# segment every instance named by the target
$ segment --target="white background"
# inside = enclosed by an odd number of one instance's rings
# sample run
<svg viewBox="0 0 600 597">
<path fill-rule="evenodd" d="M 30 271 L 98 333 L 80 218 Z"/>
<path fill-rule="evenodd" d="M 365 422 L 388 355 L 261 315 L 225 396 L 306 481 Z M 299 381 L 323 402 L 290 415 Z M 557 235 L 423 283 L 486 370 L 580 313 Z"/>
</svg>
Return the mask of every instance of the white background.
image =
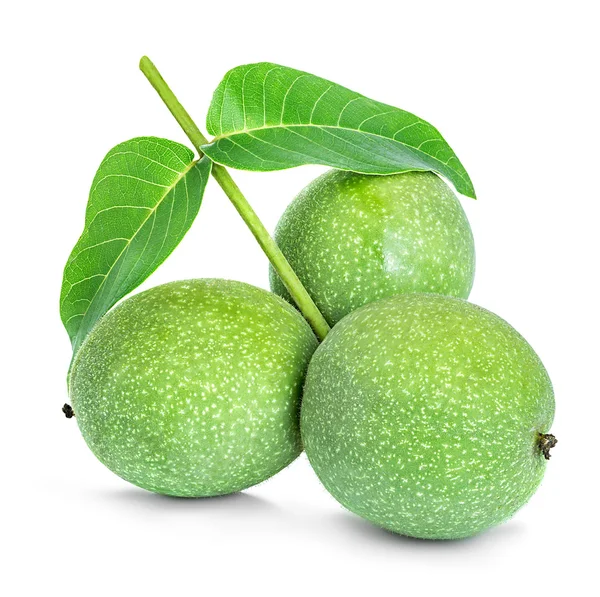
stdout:
<svg viewBox="0 0 600 597">
<path fill-rule="evenodd" d="M 201 2 L 103 2 L 9 2 L 0 11 L 1 279 L 1 367 L 2 549 L 0 591 L 5 595 L 328 595 L 577 595 L 597 589 L 598 474 L 598 366 L 599 152 L 598 35 L 594 1 L 447 2 Z M 553 431 L 559 440 L 540 491 L 512 521 L 479 537 L 458 542 L 430 542 L 407 539 L 378 530 L 342 509 L 322 488 L 303 457 L 273 479 L 238 496 L 200 500 L 167 499 L 132 487 L 105 469 L 88 450 L 74 421 L 61 416 L 70 348 L 57 311 L 63 265 L 82 228 L 89 184 L 104 154 L 116 143 L 141 134 L 163 136 L 186 143 L 184 136 L 136 67 L 144 52 L 152 58 L 201 126 L 213 91 L 228 68 L 264 59 L 306 70 L 415 113 L 439 127 L 473 178 L 479 200 L 462 199 L 476 238 L 478 269 L 471 300 L 502 315 L 530 341 L 548 368 L 556 389 L 557 414 Z M 141 288 L 180 278 L 224 276 L 267 287 L 267 261 L 218 186 L 211 180 L 196 224 L 172 256 Z M 323 169 L 305 167 L 273 174 L 234 173 L 234 177 L 271 231 L 289 200 Z"/>
</svg>

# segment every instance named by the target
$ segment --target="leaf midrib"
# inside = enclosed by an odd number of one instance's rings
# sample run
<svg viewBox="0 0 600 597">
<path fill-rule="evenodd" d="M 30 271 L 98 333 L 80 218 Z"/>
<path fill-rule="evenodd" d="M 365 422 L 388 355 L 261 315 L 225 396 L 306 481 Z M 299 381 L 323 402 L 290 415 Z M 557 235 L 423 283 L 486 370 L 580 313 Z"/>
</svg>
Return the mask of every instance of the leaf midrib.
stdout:
<svg viewBox="0 0 600 597">
<path fill-rule="evenodd" d="M 143 228 L 148 221 L 155 213 L 165 199 L 193 167 L 197 164 L 199 160 L 194 160 L 189 165 L 168 188 L 153 208 L 151 208 L 148 214 L 126 243 L 105 274 L 102 281 L 92 296 L 89 300 L 88 308 L 80 315 L 82 319 L 86 316 L 96 297 L 102 288 L 109 275 L 121 257 L 131 244 L 132 241 Z M 81 325 L 74 336 L 73 345 L 81 333 Z M 68 295 L 64 299 L 65 302 Z M 70 320 L 73 316 L 68 321 Z"/>
<path fill-rule="evenodd" d="M 245 134 L 252 136 L 252 132 L 267 130 L 293 128 L 304 128 L 331 129 L 347 131 L 364 134 L 394 142 L 435 160 L 451 169 L 447 164 L 418 148 L 396 139 L 379 134 L 347 127 L 332 125 L 306 124 L 292 124 L 288 125 L 280 124 L 274 124 L 272 125 L 245 129 L 215 136 L 208 145 L 215 143 L 221 140 L 225 140 L 233 136 Z M 461 171 L 453 169 L 469 187 L 473 186 Z M 431 139 L 427 141 L 444 141 L 441 139 Z M 456 155 L 451 155 L 456 159 Z"/>
</svg>

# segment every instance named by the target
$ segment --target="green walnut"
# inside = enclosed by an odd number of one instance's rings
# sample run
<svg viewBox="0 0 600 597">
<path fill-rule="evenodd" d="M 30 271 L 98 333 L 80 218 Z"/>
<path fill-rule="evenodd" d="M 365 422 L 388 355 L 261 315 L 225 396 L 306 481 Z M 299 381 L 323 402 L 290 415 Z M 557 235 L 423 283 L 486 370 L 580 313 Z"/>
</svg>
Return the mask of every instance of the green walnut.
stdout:
<svg viewBox="0 0 600 597">
<path fill-rule="evenodd" d="M 324 316 L 331 325 L 362 305 L 397 294 L 423 292 L 467 298 L 472 287 L 475 269 L 475 254 L 472 232 L 465 214 L 455 194 L 437 175 L 429 172 L 410 172 L 388 176 L 371 176 L 336 170 L 331 170 L 318 178 L 301 191 L 284 213 L 275 230 L 275 240 Z M 277 294 L 293 302 L 275 271 L 271 268 L 270 275 L 271 289 Z"/>
<path fill-rule="evenodd" d="M 549 431 L 554 415 L 554 394 L 548 374 L 533 349 L 511 326 L 494 314 L 460 299 L 435 295 L 400 295 L 364 306 L 346 317 L 334 328 L 314 354 L 307 374 L 301 416 L 302 436 L 309 461 L 327 490 L 346 508 L 381 527 L 408 536 L 433 539 L 451 539 L 471 536 L 509 519 L 532 496 L 542 479 L 550 449 L 556 441 Z"/>
<path fill-rule="evenodd" d="M 302 451 L 299 427 L 300 394 L 308 362 L 318 343 L 310 328 L 294 308 L 270 292 L 239 282 L 209 279 L 167 283 L 131 297 L 102 318 L 79 349 L 72 367 L 69 386 L 74 413 L 84 438 L 96 457 L 117 475 L 138 486 L 154 492 L 176 496 L 212 496 L 240 491 L 267 479 L 291 463 Z"/>
</svg>

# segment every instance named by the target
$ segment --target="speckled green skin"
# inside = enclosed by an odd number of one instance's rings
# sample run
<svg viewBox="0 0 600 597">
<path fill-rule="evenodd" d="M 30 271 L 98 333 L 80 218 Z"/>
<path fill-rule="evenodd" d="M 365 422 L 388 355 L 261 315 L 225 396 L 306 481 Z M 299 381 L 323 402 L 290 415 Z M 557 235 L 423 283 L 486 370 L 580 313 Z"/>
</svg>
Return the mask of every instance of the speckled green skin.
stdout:
<svg viewBox="0 0 600 597">
<path fill-rule="evenodd" d="M 460 299 L 424 294 L 400 295 L 364 306 L 342 320 L 319 347 L 310 363 L 303 399 L 301 425 L 305 449 L 312 466 L 329 492 L 349 510 L 391 531 L 420 538 L 445 539 L 468 537 L 508 519 L 531 497 L 541 481 L 546 463 L 538 446 L 539 434 L 548 432 L 554 416 L 554 400 L 551 382 L 541 362 L 529 344 L 507 323 L 495 315 Z"/>
<path fill-rule="evenodd" d="M 287 208 L 276 228 L 275 240 L 324 316 L 331 325 L 362 305 L 401 293 L 425 292 L 467 298 L 472 287 L 475 269 L 475 253 L 472 233 L 464 211 L 454 193 L 437 175 L 427 172 L 410 172 L 389 176 L 369 176 L 332 169 L 309 184 Z M 270 273 L 271 290 L 291 302 L 291 298 L 272 267 Z"/>
<path fill-rule="evenodd" d="M 70 394 L 79 427 L 92 452 L 111 470 L 129 482 L 154 492 L 177 496 L 209 496 L 237 492 L 269 478 L 294 460 L 301 452 L 299 425 L 300 392 L 308 362 L 318 343 L 308 325 L 292 307 L 275 295 L 244 283 L 221 280 L 192 280 L 162 285 L 133 296 L 105 316 L 92 331 L 76 356 L 70 376 Z"/>
</svg>

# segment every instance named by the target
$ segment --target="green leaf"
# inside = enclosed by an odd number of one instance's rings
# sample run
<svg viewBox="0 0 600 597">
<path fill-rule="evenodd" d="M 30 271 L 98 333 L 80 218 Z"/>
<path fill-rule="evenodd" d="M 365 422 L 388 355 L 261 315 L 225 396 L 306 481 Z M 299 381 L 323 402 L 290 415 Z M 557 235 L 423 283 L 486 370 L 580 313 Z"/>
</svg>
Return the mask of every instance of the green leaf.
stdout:
<svg viewBox="0 0 600 597">
<path fill-rule="evenodd" d="M 201 149 L 217 163 L 240 169 L 260 171 L 279 170 L 306 164 L 318 164 L 369 174 L 390 174 L 413 170 L 433 171 L 448 179 L 460 193 L 475 198 L 475 192 L 468 174 L 450 147 L 434 127 L 411 113 L 377 102 L 329 81 L 304 72 L 270 63 L 258 63 L 238 67 L 229 71 L 214 93 L 207 119 L 208 132 L 216 138 Z"/>
<path fill-rule="evenodd" d="M 66 264 L 61 292 L 60 309 L 62 321 L 70 337 L 75 353 L 93 326 L 115 303 L 145 280 L 172 252 L 188 230 L 198 212 L 211 168 L 211 162 L 207 157 L 195 162 L 193 152 L 184 146 L 168 140 L 142 136 L 117 145 L 104 158 L 93 181 L 86 212 L 85 227 Z"/>
</svg>

